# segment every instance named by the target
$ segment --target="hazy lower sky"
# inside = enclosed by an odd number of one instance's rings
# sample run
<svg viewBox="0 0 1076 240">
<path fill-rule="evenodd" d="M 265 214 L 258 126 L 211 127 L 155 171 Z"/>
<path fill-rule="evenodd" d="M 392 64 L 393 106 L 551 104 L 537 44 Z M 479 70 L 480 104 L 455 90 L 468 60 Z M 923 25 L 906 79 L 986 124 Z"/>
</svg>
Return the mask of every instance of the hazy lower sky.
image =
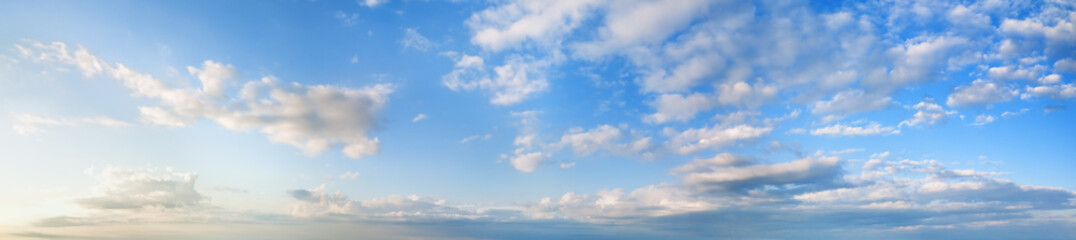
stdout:
<svg viewBox="0 0 1076 240">
<path fill-rule="evenodd" d="M 1067 0 L 906 1 L 506 0 L 484 1 L 363 0 L 359 1 L 0 1 L 0 239 L 928 239 L 1075 239 L 1076 229 L 1076 3 Z"/>
</svg>

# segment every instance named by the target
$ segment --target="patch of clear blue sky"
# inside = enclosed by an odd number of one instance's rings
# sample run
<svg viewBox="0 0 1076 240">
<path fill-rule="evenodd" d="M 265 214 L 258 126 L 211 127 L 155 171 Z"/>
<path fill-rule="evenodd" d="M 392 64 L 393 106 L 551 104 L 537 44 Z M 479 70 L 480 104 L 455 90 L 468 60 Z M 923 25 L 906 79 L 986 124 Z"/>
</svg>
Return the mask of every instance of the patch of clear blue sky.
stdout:
<svg viewBox="0 0 1076 240">
<path fill-rule="evenodd" d="M 382 154 L 351 160 L 332 150 L 311 158 L 288 146 L 270 143 L 261 134 L 225 131 L 217 124 L 204 120 L 183 131 L 142 125 L 124 130 L 76 129 L 76 135 L 47 134 L 35 137 L 48 138 L 49 146 L 31 143 L 16 156 L 38 156 L 39 167 L 61 167 L 67 170 L 56 173 L 71 175 L 88 166 L 153 164 L 201 173 L 204 186 L 246 188 L 283 199 L 282 189 L 309 188 L 328 182 L 331 190 L 340 190 L 356 198 L 415 193 L 460 201 L 529 201 L 566 192 L 593 192 L 598 189 L 627 188 L 677 181 L 666 171 L 694 157 L 709 157 L 718 151 L 646 161 L 598 155 L 576 158 L 566 151 L 555 156 L 552 163 L 578 162 L 576 167 L 564 171 L 548 165 L 531 174 L 521 174 L 505 163 L 497 163 L 500 154 L 511 154 L 511 141 L 518 131 L 510 111 L 538 110 L 545 140 L 555 140 L 570 127 L 592 128 L 601 124 L 625 124 L 658 135 L 665 126 L 681 129 L 713 125 L 712 114 L 733 111 L 719 108 L 688 122 L 654 126 L 640 122 L 642 116 L 653 111 L 633 83 L 630 64 L 617 59 L 594 63 L 571 60 L 549 73 L 550 89 L 514 106 L 493 106 L 482 92 L 453 92 L 439 84 L 442 75 L 451 71 L 454 61 L 438 53 L 449 50 L 467 54 L 483 54 L 469 40 L 471 32 L 463 22 L 474 12 L 486 8 L 486 3 L 392 2 L 372 9 L 347 1 L 334 2 L 206 1 L 96 1 L 76 2 L 29 1 L 0 3 L 0 44 L 9 56 L 16 54 L 7 48 L 26 39 L 84 45 L 99 57 L 172 82 L 193 81 L 184 68 L 212 60 L 237 66 L 241 81 L 252 81 L 266 75 L 310 85 L 322 84 L 357 88 L 377 83 L 392 83 L 395 87 L 379 127 L 370 135 L 381 139 Z M 737 151 L 772 161 L 784 161 L 796 158 L 792 153 L 766 151 L 767 142 L 798 143 L 803 154 L 860 147 L 866 151 L 845 155 L 846 159 L 863 161 L 872 153 L 890 151 L 896 158 L 935 159 L 954 168 L 969 167 L 967 162 L 976 162 L 973 168 L 1010 173 L 1005 177 L 1027 184 L 1076 188 L 1069 172 L 1076 167 L 1076 148 L 1071 147 L 1076 131 L 1072 110 L 1043 113 L 1043 107 L 1067 103 L 1041 99 L 1009 102 L 983 108 L 958 109 L 965 119 L 952 116 L 948 123 L 924 128 L 903 128 L 900 135 L 849 138 L 783 134 L 791 128 L 811 128 L 823 126 L 805 104 L 789 104 L 790 108 L 804 111 L 798 119 L 782 123 L 772 134 Z M 110 78 L 83 79 L 76 71 L 48 78 L 56 85 L 33 81 L 37 70 L 26 69 L 17 75 L 30 87 L 52 86 L 49 91 L 30 93 L 0 90 L 11 101 L 0 104 L 0 111 L 49 113 L 61 116 L 103 115 L 137 122 L 137 106 L 152 104 L 147 99 L 129 100 L 128 91 Z M 913 105 L 928 96 L 943 104 L 951 89 L 976 79 L 962 70 L 938 81 L 898 91 L 893 98 L 902 105 Z M 842 123 L 863 119 L 894 127 L 915 112 L 896 105 L 886 110 L 848 116 Z M 427 51 L 404 48 L 400 42 L 408 28 L 414 29 L 435 44 Z M 786 105 L 763 107 L 764 117 L 776 117 L 791 111 Z M 593 71 L 605 81 L 624 81 L 622 86 L 596 87 L 588 74 Z M 361 173 L 357 181 L 327 181 L 324 176 L 337 176 L 347 171 Z M 996 122 L 980 127 L 970 125 L 978 113 L 994 115 Z M 459 143 L 466 136 L 491 134 L 493 139 Z M 624 100 L 625 106 L 612 105 L 607 111 L 597 111 L 606 100 Z M 355 24 L 348 24 L 335 16 L 339 13 L 358 16 Z M 1016 118 L 1002 118 L 1001 112 L 1031 110 Z M 498 64 L 504 54 L 486 54 L 487 64 Z M 0 140 L 9 143 L 24 140 L 8 132 Z M 421 112 L 431 117 L 414 124 L 410 119 Z M 980 154 L 1001 165 L 980 165 Z M 825 13 L 845 3 L 816 7 Z M 932 30 L 906 29 L 904 34 Z M 89 177 L 75 176 L 74 183 Z"/>
</svg>

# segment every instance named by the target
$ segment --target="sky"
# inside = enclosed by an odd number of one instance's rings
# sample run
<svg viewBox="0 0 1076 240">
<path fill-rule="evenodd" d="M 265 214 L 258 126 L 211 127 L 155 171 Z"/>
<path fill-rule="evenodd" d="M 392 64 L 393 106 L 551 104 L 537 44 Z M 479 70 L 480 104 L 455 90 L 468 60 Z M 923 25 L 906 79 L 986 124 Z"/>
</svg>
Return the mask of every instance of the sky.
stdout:
<svg viewBox="0 0 1076 240">
<path fill-rule="evenodd" d="M 0 1 L 0 214 L 0 239 L 850 239 L 1074 239 L 1076 231 L 1076 108 L 1076 25 L 1076 5 L 1071 1 L 911 1 L 504 0 L 476 1 L 368 0 L 354 1 L 41 1 Z"/>
</svg>

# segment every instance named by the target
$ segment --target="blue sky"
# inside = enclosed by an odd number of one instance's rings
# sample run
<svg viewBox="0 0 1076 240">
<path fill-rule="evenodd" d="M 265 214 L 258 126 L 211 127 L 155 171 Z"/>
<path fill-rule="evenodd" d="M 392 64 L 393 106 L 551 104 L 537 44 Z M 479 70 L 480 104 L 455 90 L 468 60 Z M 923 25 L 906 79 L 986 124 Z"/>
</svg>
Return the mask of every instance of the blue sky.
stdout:
<svg viewBox="0 0 1076 240">
<path fill-rule="evenodd" d="M 410 239 L 549 239 L 875 238 L 880 239 L 1071 239 L 1076 228 L 1075 113 L 1069 108 L 1076 96 L 1076 6 L 1067 1 L 830 1 L 820 2 L 649 0 L 625 1 L 203 1 L 179 2 L 115 1 L 6 1 L 0 8 L 0 126 L 0 182 L 0 234 L 17 239 Z"/>
</svg>

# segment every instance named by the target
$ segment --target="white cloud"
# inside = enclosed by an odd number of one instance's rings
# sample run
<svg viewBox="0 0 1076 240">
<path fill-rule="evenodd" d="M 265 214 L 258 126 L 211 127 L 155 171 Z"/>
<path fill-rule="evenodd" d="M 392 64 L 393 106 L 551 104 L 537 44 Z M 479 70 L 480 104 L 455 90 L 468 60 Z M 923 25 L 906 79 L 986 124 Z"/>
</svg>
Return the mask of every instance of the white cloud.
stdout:
<svg viewBox="0 0 1076 240">
<path fill-rule="evenodd" d="M 245 131 L 255 129 L 267 134 L 271 141 L 295 146 L 313 157 L 328 148 L 339 146 L 344 154 L 353 158 L 378 153 L 378 139 L 366 137 L 367 132 L 376 125 L 377 113 L 387 102 L 387 96 L 394 88 L 386 83 L 356 89 L 327 86 L 305 86 L 297 83 L 283 84 L 273 76 L 264 77 L 259 81 L 245 82 L 236 94 L 227 94 L 227 81 L 236 75 L 233 67 L 210 61 L 204 62 L 201 69 L 189 66 L 188 70 L 202 81 L 203 89 L 171 87 L 165 82 L 150 75 L 135 71 L 118 62 L 114 67 L 98 59 L 83 48 L 76 52 L 77 57 L 71 57 L 63 43 L 48 45 L 33 43 L 33 49 L 18 47 L 29 52 L 26 56 L 37 56 L 41 59 L 79 66 L 86 75 L 102 74 L 118 80 L 131 90 L 135 96 L 160 100 L 160 105 L 155 107 L 145 106 L 139 108 L 143 118 L 152 123 L 175 127 L 186 126 L 198 117 L 208 118 L 231 130 Z"/>
<path fill-rule="evenodd" d="M 715 126 L 708 128 L 693 128 L 685 130 L 681 132 L 676 132 L 670 129 L 666 129 L 665 133 L 669 138 L 666 145 L 673 151 L 680 154 L 689 154 L 708 149 L 714 149 L 728 146 L 743 141 L 749 141 L 758 139 L 772 131 L 772 127 L 757 127 L 744 124 L 733 126 Z"/>
<path fill-rule="evenodd" d="M 873 122 L 863 126 L 853 126 L 838 124 L 810 130 L 810 135 L 828 135 L 851 136 L 880 135 L 900 134 L 900 130 L 893 127 L 883 126 L 878 123 L 873 123 Z"/>
<path fill-rule="evenodd" d="M 759 84 L 752 86 L 744 82 L 736 82 L 723 84 L 719 87 L 718 102 L 725 105 L 744 106 L 756 107 L 761 105 L 769 99 L 773 98 L 777 93 L 776 87 L 770 86 L 759 86 Z"/>
<path fill-rule="evenodd" d="M 582 56 L 598 56 L 608 54 L 618 50 L 635 46 L 660 43 L 679 30 L 687 27 L 697 17 L 708 12 L 711 4 L 707 1 L 693 0 L 659 0 L 657 1 L 623 2 L 611 1 L 606 12 L 604 25 L 598 31 L 598 38 L 591 42 L 580 43 L 576 48 Z"/>
<path fill-rule="evenodd" d="M 224 96 L 224 92 L 231 81 L 238 75 L 233 65 L 226 65 L 207 60 L 208 61 L 203 62 L 203 68 L 199 69 L 192 66 L 188 66 L 187 69 L 190 74 L 196 76 L 201 82 L 203 87 L 202 92 L 202 96 L 213 98 L 219 98 Z"/>
<path fill-rule="evenodd" d="M 474 33 L 471 42 L 484 48 L 494 51 L 517 47 L 529 40 L 533 41 L 541 45 L 551 45 L 577 27 L 587 18 L 591 10 L 600 1 L 596 0 L 576 1 L 560 1 L 527 0 L 511 2 L 484 10 L 471 16 L 467 23 Z"/>
<path fill-rule="evenodd" d="M 1001 116 L 1006 118 L 1015 117 L 1023 114 L 1031 110 L 1027 108 L 1024 108 L 1019 111 L 1015 112 L 1011 112 L 1007 111 L 1002 113 Z"/>
<path fill-rule="evenodd" d="M 555 199 L 547 197 L 542 199 L 537 203 L 529 205 L 525 212 L 533 219 L 545 219 L 560 218 L 594 222 L 617 222 L 618 220 L 642 217 L 655 217 L 710 210 L 718 208 L 719 204 L 696 196 L 688 189 L 681 187 L 666 185 L 652 185 L 626 192 L 622 189 L 602 190 L 594 194 L 577 194 L 571 191 Z"/>
<path fill-rule="evenodd" d="M 966 107 L 971 106 L 984 105 L 1008 101 L 1017 96 L 1018 92 L 1005 86 L 982 80 L 976 80 L 970 84 L 955 88 L 948 98 L 946 104 L 950 106 Z"/>
<path fill-rule="evenodd" d="M 577 164 L 574 162 L 570 162 L 572 163 L 564 163 L 560 164 L 560 168 L 563 169 L 568 169 L 573 167 Z"/>
<path fill-rule="evenodd" d="M 644 116 L 643 121 L 652 124 L 659 124 L 674 121 L 686 121 L 694 118 L 698 112 L 708 110 L 714 107 L 714 101 L 699 93 L 695 93 L 687 96 L 683 96 L 679 94 L 661 94 L 658 98 L 651 102 L 651 106 L 658 112 Z"/>
<path fill-rule="evenodd" d="M 453 91 L 482 89 L 492 94 L 490 103 L 497 105 L 511 105 L 519 103 L 535 94 L 546 90 L 549 84 L 543 72 L 558 59 L 557 58 L 537 60 L 530 57 L 525 57 L 514 55 L 509 57 L 506 64 L 492 68 L 494 77 L 487 70 L 481 57 L 464 55 L 457 60 L 456 68 L 452 72 L 442 76 L 442 84 Z"/>
<path fill-rule="evenodd" d="M 1072 58 L 1067 58 L 1056 61 L 1053 66 L 1053 70 L 1058 72 L 1067 73 L 1076 73 L 1076 59 Z"/>
<path fill-rule="evenodd" d="M 163 208 L 183 208 L 199 206 L 208 199 L 198 192 L 194 187 L 197 174 L 189 173 L 178 173 L 169 168 L 161 169 L 157 168 L 129 169 L 109 166 L 99 171 L 92 169 L 87 170 L 87 173 L 92 175 L 101 183 L 96 188 L 92 196 L 76 199 L 77 203 L 85 207 L 95 209 L 137 209 L 158 207 Z"/>
<path fill-rule="evenodd" d="M 829 100 L 823 100 L 816 103 L 812 106 L 812 113 L 820 115 L 829 115 L 825 118 L 832 120 L 837 119 L 849 114 L 858 113 L 882 109 L 886 108 L 892 104 L 892 99 L 888 96 L 866 93 L 861 90 L 848 90 L 836 94 Z"/>
<path fill-rule="evenodd" d="M 29 135 L 43 131 L 43 128 L 49 126 L 77 126 L 86 124 L 110 127 L 123 127 L 130 126 L 130 123 L 106 117 L 100 116 L 81 118 L 53 118 L 45 116 L 28 114 L 13 114 L 12 123 L 12 128 L 17 134 L 24 135 Z"/>
<path fill-rule="evenodd" d="M 1021 95 L 1021 99 L 1028 99 L 1034 97 L 1046 97 L 1059 100 L 1063 99 L 1067 99 L 1071 98 L 1076 97 L 1076 84 L 1070 83 L 1068 84 L 1062 84 L 1038 86 L 1035 87 L 1027 86 L 1025 92 Z"/>
<path fill-rule="evenodd" d="M 428 116 L 424 114 L 421 113 L 417 115 L 411 120 L 414 123 L 428 118 Z"/>
<path fill-rule="evenodd" d="M 1045 18 L 1051 18 L 1048 22 L 1055 22 L 1054 27 L 1044 24 L 1041 18 L 1014 19 L 1004 19 L 998 29 L 1001 32 L 1016 37 L 1027 39 L 1024 44 L 1042 44 L 1041 48 L 1047 56 L 1066 57 L 1070 57 L 1071 52 L 1076 46 L 1070 39 L 1076 39 L 1076 13 L 1069 12 L 1066 17 L 1062 14 L 1051 16 L 1043 14 Z"/>
<path fill-rule="evenodd" d="M 949 115 L 957 113 L 954 111 L 946 111 L 939 105 L 934 103 L 933 98 L 927 98 L 912 107 L 917 111 L 911 118 L 901 122 L 897 127 L 909 126 L 932 125 L 946 122 Z"/>
<path fill-rule="evenodd" d="M 339 191 L 330 193 L 326 190 L 327 186 L 323 184 L 318 187 L 310 189 L 296 189 L 287 191 L 296 201 L 290 208 L 290 214 L 295 217 L 306 218 L 318 218 L 338 220 L 363 221 L 390 221 L 394 222 L 409 221 L 462 219 L 469 220 L 507 218 L 490 212 L 497 212 L 502 209 L 496 206 L 454 205 L 444 200 L 435 199 L 416 195 L 393 195 L 365 200 L 353 200 Z"/>
<path fill-rule="evenodd" d="M 1039 65 L 1030 68 L 1010 66 L 994 67 L 988 69 L 987 74 L 988 77 L 995 80 L 1018 80 L 1033 81 L 1039 79 L 1046 67 Z"/>
<path fill-rule="evenodd" d="M 418 33 L 416 29 L 406 28 L 404 33 L 403 40 L 402 38 L 401 43 L 405 49 L 407 48 L 411 48 L 422 51 L 427 51 L 431 49 L 434 45 L 430 40 Z"/>
<path fill-rule="evenodd" d="M 973 125 L 978 126 L 982 126 L 989 123 L 993 122 L 995 119 L 992 115 L 983 114 L 979 114 L 976 118 L 974 123 L 973 124 Z"/>
<path fill-rule="evenodd" d="M 539 152 L 521 152 L 517 151 L 514 156 L 510 160 L 510 162 L 514 168 L 522 172 L 527 173 L 533 172 L 534 170 L 548 158 L 545 153 Z"/>
<path fill-rule="evenodd" d="M 559 146 L 566 146 L 571 147 L 574 153 L 578 156 L 583 156 L 592 154 L 600 150 L 603 150 L 610 154 L 632 156 L 636 155 L 651 148 L 651 141 L 649 137 L 635 137 L 629 142 L 621 141 L 626 138 L 622 132 L 618 128 L 608 125 L 601 125 L 585 131 L 581 128 L 577 127 L 572 128 L 560 138 Z"/>
<path fill-rule="evenodd" d="M 390 0 L 362 0 L 361 3 L 363 5 L 371 8 L 376 7 L 383 4 L 388 2 Z"/>
<path fill-rule="evenodd" d="M 359 17 L 357 13 L 348 14 L 341 11 L 339 11 L 335 14 L 335 18 L 339 19 L 339 20 L 343 21 L 344 24 L 350 26 L 358 23 L 358 17 Z"/>
<path fill-rule="evenodd" d="M 460 140 L 460 143 L 465 143 L 480 139 L 485 140 L 490 140 L 488 139 L 492 138 L 492 134 L 487 134 L 483 135 L 476 135 L 470 136 Z"/>
<path fill-rule="evenodd" d="M 354 180 L 360 175 L 358 174 L 360 173 L 356 172 L 347 171 L 339 176 L 338 178 L 344 180 Z"/>
</svg>

